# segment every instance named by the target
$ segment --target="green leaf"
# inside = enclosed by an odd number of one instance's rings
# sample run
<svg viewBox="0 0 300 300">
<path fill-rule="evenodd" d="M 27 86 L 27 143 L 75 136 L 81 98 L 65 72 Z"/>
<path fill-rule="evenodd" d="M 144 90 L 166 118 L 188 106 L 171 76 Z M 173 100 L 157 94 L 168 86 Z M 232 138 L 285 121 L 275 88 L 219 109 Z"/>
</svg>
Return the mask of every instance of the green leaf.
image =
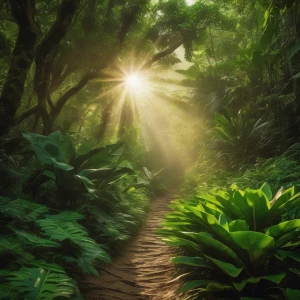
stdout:
<svg viewBox="0 0 300 300">
<path fill-rule="evenodd" d="M 40 300 L 53 299 L 57 297 L 70 297 L 75 294 L 76 289 L 73 282 L 71 278 L 68 277 L 62 268 L 59 268 L 59 271 L 54 272 L 40 268 L 32 268 L 22 267 L 19 271 L 11 272 L 8 278 L 12 287 L 17 288 L 19 293 L 23 294 L 25 299 L 32 300 Z"/>
<path fill-rule="evenodd" d="M 202 230 L 204 229 L 208 232 L 219 238 L 221 242 L 228 243 L 232 243 L 232 241 L 230 235 L 228 231 L 228 226 L 227 221 L 225 226 L 220 225 L 220 221 L 213 215 L 200 210 L 200 206 L 198 210 L 198 208 L 193 207 L 186 204 L 185 208 L 191 211 L 198 218 L 193 218 L 197 223 L 201 224 Z M 204 204 L 203 207 L 205 207 Z"/>
<path fill-rule="evenodd" d="M 264 183 L 262 187 L 260 188 L 262 191 L 266 196 L 269 201 L 272 199 L 272 191 L 270 185 L 268 183 Z"/>
<path fill-rule="evenodd" d="M 254 227 L 253 228 L 259 229 L 260 227 L 264 222 L 270 208 L 270 203 L 268 198 L 267 197 L 262 189 L 254 190 L 247 188 L 245 191 L 245 195 L 244 195 L 252 210 L 252 222 Z M 264 189 L 267 190 L 267 188 L 264 184 Z M 269 193 L 268 190 L 267 193 Z"/>
<path fill-rule="evenodd" d="M 214 282 L 210 280 L 193 280 L 185 283 L 178 291 L 179 292 L 184 292 L 192 290 L 201 286 L 203 286 L 212 283 L 217 283 L 219 282 Z"/>
<path fill-rule="evenodd" d="M 242 272 L 243 268 L 238 268 L 236 267 L 232 264 L 221 261 L 217 259 L 214 259 L 208 256 L 205 257 L 211 261 L 226 274 L 231 276 L 232 277 L 236 277 Z"/>
<path fill-rule="evenodd" d="M 206 286 L 206 290 L 209 292 L 219 292 L 227 290 L 232 290 L 233 288 L 234 287 L 218 283 L 210 283 Z"/>
<path fill-rule="evenodd" d="M 32 244 L 32 246 L 37 247 L 60 247 L 60 244 L 56 242 L 45 239 L 42 238 L 38 236 L 25 231 L 18 230 L 14 230 L 14 232 L 28 243 L 28 244 Z"/>
<path fill-rule="evenodd" d="M 44 216 L 48 219 L 65 222 L 77 221 L 85 218 L 83 215 L 77 212 L 73 211 L 64 211 L 57 214 Z"/>
<path fill-rule="evenodd" d="M 249 227 L 247 223 L 246 222 L 246 221 L 238 219 L 239 220 L 234 220 L 229 223 L 229 230 L 230 232 L 241 231 L 249 231 Z"/>
<path fill-rule="evenodd" d="M 246 284 L 251 283 L 257 283 L 262 279 L 270 281 L 275 283 L 278 284 L 281 282 L 286 275 L 286 273 L 279 273 L 281 274 L 270 275 L 258 277 L 251 277 L 246 279 L 239 283 L 233 282 L 234 285 L 238 291 L 242 291 L 246 285 Z"/>
<path fill-rule="evenodd" d="M 284 258 L 289 257 L 298 262 L 300 262 L 300 253 L 299 253 L 295 251 L 294 252 L 292 251 L 277 250 L 276 253 L 277 253 L 279 257 Z"/>
<path fill-rule="evenodd" d="M 208 236 L 206 233 L 201 233 L 185 232 L 184 234 L 193 238 L 196 242 L 202 253 L 210 257 L 224 261 L 230 263 L 235 264 L 239 266 L 243 266 L 242 262 L 239 259 L 235 252 L 233 251 L 228 247 L 227 246 L 216 239 Z"/>
<path fill-rule="evenodd" d="M 285 235 L 286 234 L 291 232 L 297 229 L 299 229 L 300 225 L 300 219 L 296 219 L 294 220 L 288 221 L 279 223 L 279 224 L 272 226 L 267 229 L 266 234 L 273 237 L 275 239 L 277 239 Z"/>
<path fill-rule="evenodd" d="M 234 232 L 230 233 L 234 242 L 241 248 L 247 251 L 249 256 L 250 262 L 254 263 L 259 259 L 264 256 L 274 251 L 274 241 L 273 237 L 257 232 L 247 231 L 248 232 L 241 231 L 239 232 Z"/>
<path fill-rule="evenodd" d="M 65 171 L 69 171 L 74 169 L 74 167 L 70 165 L 60 162 L 57 161 L 53 158 L 51 158 L 51 163 L 52 161 L 53 166 L 57 168 Z"/>
<path fill-rule="evenodd" d="M 300 49 L 300 39 L 296 40 L 295 40 L 291 46 L 290 49 L 289 57 L 292 58 Z"/>
<path fill-rule="evenodd" d="M 290 300 L 300 300 L 300 290 L 297 290 L 288 288 L 285 290 L 287 297 L 287 299 Z"/>
<path fill-rule="evenodd" d="M 74 243 L 81 248 L 80 254 L 78 257 L 78 262 L 84 270 L 94 270 L 93 265 L 96 260 L 102 260 L 100 261 L 110 262 L 110 258 L 106 251 L 98 244 L 92 239 L 88 237 L 88 234 L 84 227 L 83 227 L 73 220 L 83 216 L 79 214 L 74 212 L 69 216 L 67 212 L 56 215 L 50 216 L 41 220 L 35 221 L 38 225 L 52 240 L 61 241 L 69 239 Z M 61 219 L 62 216 L 65 216 L 65 220 Z"/>
<path fill-rule="evenodd" d="M 48 137 L 28 132 L 22 134 L 31 144 L 34 151 L 37 157 L 42 163 L 51 164 L 52 162 L 52 158 L 59 162 L 63 162 L 64 160 L 64 155 L 60 147 L 59 148 L 60 141 L 62 137 L 60 132 L 55 132 L 49 135 Z"/>
<path fill-rule="evenodd" d="M 271 212 L 272 214 L 282 206 L 289 200 L 293 197 L 294 193 L 294 187 L 291 187 L 283 192 L 279 198 L 275 201 L 270 210 L 270 214 Z"/>
<path fill-rule="evenodd" d="M 208 268 L 212 268 L 213 265 L 208 261 L 201 257 L 195 257 L 183 256 L 179 256 L 171 259 L 173 263 L 182 264 L 199 267 Z"/>
<path fill-rule="evenodd" d="M 15 199 L 17 200 L 4 201 L 0 201 L 0 212 L 5 215 L 22 220 L 23 221 L 33 221 L 48 212 L 48 208 L 46 206 L 29 201 L 20 199 Z"/>
</svg>

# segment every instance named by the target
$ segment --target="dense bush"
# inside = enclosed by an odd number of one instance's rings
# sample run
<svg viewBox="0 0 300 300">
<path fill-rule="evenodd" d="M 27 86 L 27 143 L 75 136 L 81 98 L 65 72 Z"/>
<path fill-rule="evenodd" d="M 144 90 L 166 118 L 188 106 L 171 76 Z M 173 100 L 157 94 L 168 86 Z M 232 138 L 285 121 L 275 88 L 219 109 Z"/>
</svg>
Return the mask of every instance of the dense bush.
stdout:
<svg viewBox="0 0 300 300">
<path fill-rule="evenodd" d="M 1 186 L 0 207 L 1 224 L 0 241 L 0 258 L 1 264 L 0 299 L 17 299 L 24 297 L 30 299 L 52 299 L 58 297 L 81 298 L 75 280 L 82 274 L 92 274 L 98 276 L 97 268 L 99 264 L 110 262 L 110 254 L 114 254 L 118 248 L 134 234 L 143 221 L 151 195 L 151 186 L 155 173 L 135 170 L 127 160 L 122 160 L 123 145 L 115 144 L 100 148 L 96 147 L 80 154 L 69 137 L 57 132 L 44 136 L 26 132 L 23 136 L 30 142 L 33 152 L 27 144 L 21 155 L 9 156 L 2 154 L 0 163 L 2 175 L 7 176 L 7 184 Z"/>
</svg>

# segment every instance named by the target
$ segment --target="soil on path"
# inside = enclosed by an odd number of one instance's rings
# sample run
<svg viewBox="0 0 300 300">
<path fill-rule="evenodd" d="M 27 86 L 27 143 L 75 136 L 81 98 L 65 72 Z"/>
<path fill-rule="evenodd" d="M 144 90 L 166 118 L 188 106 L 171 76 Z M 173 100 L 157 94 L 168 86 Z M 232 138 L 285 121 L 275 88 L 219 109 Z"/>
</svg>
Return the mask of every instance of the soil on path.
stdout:
<svg viewBox="0 0 300 300">
<path fill-rule="evenodd" d="M 99 273 L 100 277 L 88 276 L 80 284 L 80 288 L 84 299 L 89 300 L 144 300 L 148 299 L 157 300 L 178 300 L 179 297 L 176 291 L 179 287 L 179 279 L 173 279 L 176 272 L 174 267 L 170 261 L 170 257 L 174 256 L 173 250 L 162 242 L 155 232 L 163 218 L 165 213 L 169 211 L 168 205 L 173 196 L 159 196 L 154 201 L 150 212 L 143 228 L 119 257 L 114 260 L 112 264 L 102 269 Z"/>
</svg>

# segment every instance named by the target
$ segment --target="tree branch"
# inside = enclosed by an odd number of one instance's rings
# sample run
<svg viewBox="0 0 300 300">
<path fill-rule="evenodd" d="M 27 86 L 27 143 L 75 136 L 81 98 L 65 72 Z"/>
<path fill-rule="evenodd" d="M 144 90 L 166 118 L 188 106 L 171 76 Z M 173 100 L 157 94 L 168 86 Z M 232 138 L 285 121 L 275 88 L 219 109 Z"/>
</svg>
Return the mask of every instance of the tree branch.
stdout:
<svg viewBox="0 0 300 300">
<path fill-rule="evenodd" d="M 50 114 L 50 118 L 54 120 L 60 113 L 66 103 L 69 99 L 79 91 L 91 80 L 96 78 L 101 74 L 98 72 L 92 72 L 88 73 L 73 87 L 66 92 L 57 102 L 54 109 L 52 110 Z"/>
<path fill-rule="evenodd" d="M 38 111 L 38 105 L 35 105 L 25 111 L 19 116 L 15 119 L 12 125 L 13 126 L 15 126 L 23 122 L 25 119 L 34 114 Z"/>
<path fill-rule="evenodd" d="M 143 66 L 143 69 L 147 69 L 149 68 L 156 62 L 168 55 L 172 53 L 184 43 L 182 42 L 184 41 L 180 40 L 174 43 L 168 48 L 162 51 L 155 54 L 147 61 L 145 63 Z"/>
</svg>

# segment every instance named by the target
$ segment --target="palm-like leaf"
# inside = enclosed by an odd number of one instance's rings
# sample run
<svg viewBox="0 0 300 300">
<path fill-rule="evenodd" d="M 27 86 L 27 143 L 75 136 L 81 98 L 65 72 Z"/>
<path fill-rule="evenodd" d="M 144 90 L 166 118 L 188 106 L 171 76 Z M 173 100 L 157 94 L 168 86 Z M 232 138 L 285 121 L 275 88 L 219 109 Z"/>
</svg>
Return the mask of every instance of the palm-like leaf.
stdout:
<svg viewBox="0 0 300 300">
<path fill-rule="evenodd" d="M 11 272 L 8 277 L 10 281 L 10 286 L 16 291 L 24 296 L 25 299 L 32 300 L 49 300 L 54 299 L 57 297 L 69 297 L 73 295 L 76 291 L 76 287 L 73 282 L 71 278 L 67 276 L 63 269 L 57 265 L 52 264 L 50 269 L 38 268 L 32 268 L 22 267 L 19 271 Z"/>
</svg>

